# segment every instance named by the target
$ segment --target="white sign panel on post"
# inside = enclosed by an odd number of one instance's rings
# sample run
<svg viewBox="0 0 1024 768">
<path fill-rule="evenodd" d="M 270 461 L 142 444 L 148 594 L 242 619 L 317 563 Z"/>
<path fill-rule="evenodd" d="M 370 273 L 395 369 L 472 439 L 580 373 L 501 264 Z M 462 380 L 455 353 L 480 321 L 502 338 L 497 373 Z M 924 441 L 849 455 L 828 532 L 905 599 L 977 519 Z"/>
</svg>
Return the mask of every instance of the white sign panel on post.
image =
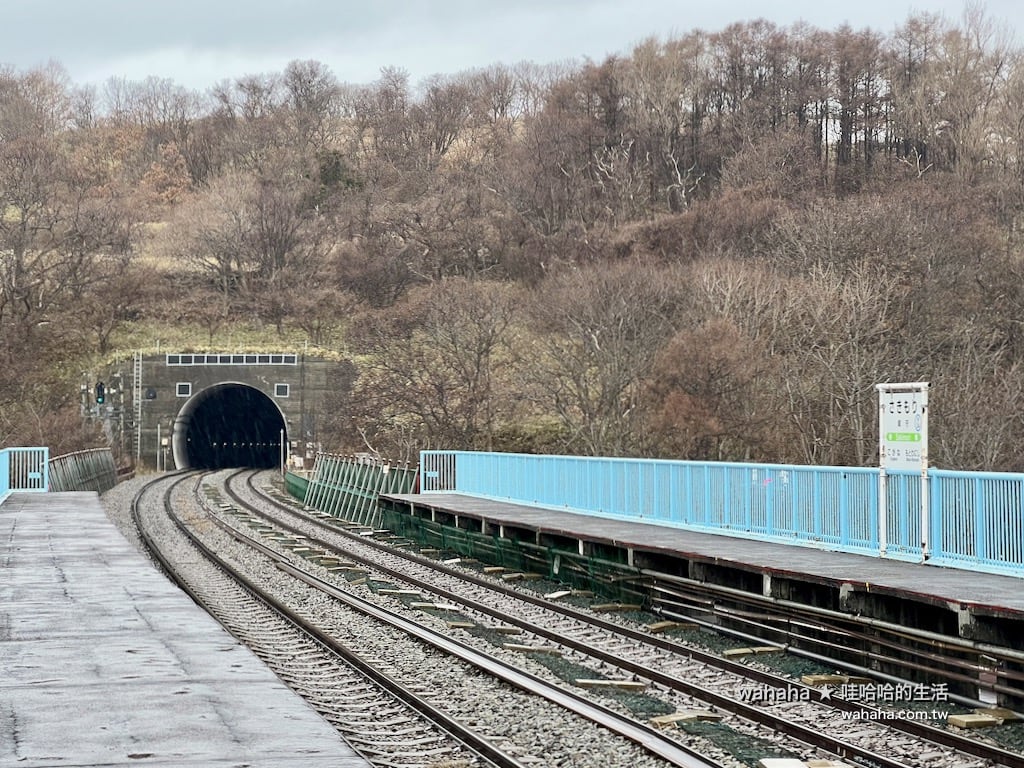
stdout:
<svg viewBox="0 0 1024 768">
<path fill-rule="evenodd" d="M 876 384 L 879 394 L 879 534 L 880 554 L 885 555 L 888 541 L 888 512 L 887 471 L 912 471 L 920 473 L 920 539 L 922 559 L 928 559 L 930 523 L 928 512 L 928 382 Z"/>
<path fill-rule="evenodd" d="M 928 384 L 924 383 L 906 384 L 878 385 L 880 416 L 880 465 L 889 470 L 906 470 L 919 471 L 927 467 L 927 414 Z"/>
</svg>

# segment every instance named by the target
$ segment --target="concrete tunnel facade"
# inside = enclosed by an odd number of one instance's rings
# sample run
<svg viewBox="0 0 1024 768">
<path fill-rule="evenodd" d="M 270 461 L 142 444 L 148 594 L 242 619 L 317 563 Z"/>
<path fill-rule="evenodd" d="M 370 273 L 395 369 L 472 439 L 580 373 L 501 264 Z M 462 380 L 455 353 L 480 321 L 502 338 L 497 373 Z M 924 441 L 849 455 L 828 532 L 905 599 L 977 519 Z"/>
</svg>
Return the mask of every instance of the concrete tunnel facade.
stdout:
<svg viewBox="0 0 1024 768">
<path fill-rule="evenodd" d="M 273 468 L 280 465 L 282 454 L 282 439 L 288 440 L 286 417 L 276 402 L 259 389 L 241 382 L 231 381 L 211 385 L 193 394 L 183 405 L 174 420 L 171 443 L 175 468 L 181 469 L 217 469 L 231 467 Z"/>
<path fill-rule="evenodd" d="M 230 464 L 236 466 L 277 466 L 283 452 L 294 464 L 302 460 L 311 466 L 321 446 L 321 426 L 330 422 L 339 403 L 344 403 L 356 376 L 351 360 L 307 355 L 303 352 L 282 350 L 267 352 L 218 352 L 168 351 L 151 354 L 138 352 L 86 377 L 82 391 L 94 410 L 91 394 L 94 382 L 105 381 L 113 395 L 98 415 L 111 442 L 133 458 L 135 466 L 156 469 L 215 467 Z M 285 430 L 286 450 L 281 451 L 281 429 Z"/>
</svg>

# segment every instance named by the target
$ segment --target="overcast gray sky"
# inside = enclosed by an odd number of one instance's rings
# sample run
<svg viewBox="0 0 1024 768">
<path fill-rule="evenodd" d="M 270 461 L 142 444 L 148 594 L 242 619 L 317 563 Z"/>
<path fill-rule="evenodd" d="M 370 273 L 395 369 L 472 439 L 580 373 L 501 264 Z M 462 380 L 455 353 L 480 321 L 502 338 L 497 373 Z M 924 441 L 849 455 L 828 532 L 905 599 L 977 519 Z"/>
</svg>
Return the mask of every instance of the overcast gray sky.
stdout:
<svg viewBox="0 0 1024 768">
<path fill-rule="evenodd" d="M 541 63 L 589 58 L 598 61 L 613 53 L 627 53 L 643 38 L 677 36 L 697 28 L 715 32 L 734 22 L 763 18 L 785 27 L 802 20 L 818 28 L 834 29 L 844 23 L 888 34 L 914 13 L 931 12 L 959 23 L 966 7 L 964 0 L 856 0 L 840 3 L 829 0 L 439 0 L 247 0 L 174 0 L 164 3 L 140 0 L 0 0 L 0 61 L 22 72 L 53 59 L 65 67 L 76 84 L 101 84 L 112 76 L 140 80 L 153 75 L 198 90 L 241 75 L 283 71 L 288 61 L 314 59 L 328 66 L 339 80 L 352 83 L 372 83 L 384 66 L 408 69 L 414 83 L 432 74 L 451 74 L 496 63 L 512 64 L 525 60 Z M 1019 0 L 985 0 L 977 4 L 1021 45 L 1024 28 L 1024 3 Z"/>
</svg>

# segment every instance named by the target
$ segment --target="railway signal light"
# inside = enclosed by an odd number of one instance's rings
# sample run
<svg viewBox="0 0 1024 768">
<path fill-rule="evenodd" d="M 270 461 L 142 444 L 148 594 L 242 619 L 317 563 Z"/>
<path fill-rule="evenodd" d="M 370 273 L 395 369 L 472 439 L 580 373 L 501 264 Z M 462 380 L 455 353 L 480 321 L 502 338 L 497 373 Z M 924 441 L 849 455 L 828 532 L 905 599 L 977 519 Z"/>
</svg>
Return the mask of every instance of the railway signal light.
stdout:
<svg viewBox="0 0 1024 768">
<path fill-rule="evenodd" d="M 95 402 L 98 404 L 104 404 L 105 400 L 106 392 L 105 386 L 103 382 L 98 382 L 95 386 Z"/>
</svg>

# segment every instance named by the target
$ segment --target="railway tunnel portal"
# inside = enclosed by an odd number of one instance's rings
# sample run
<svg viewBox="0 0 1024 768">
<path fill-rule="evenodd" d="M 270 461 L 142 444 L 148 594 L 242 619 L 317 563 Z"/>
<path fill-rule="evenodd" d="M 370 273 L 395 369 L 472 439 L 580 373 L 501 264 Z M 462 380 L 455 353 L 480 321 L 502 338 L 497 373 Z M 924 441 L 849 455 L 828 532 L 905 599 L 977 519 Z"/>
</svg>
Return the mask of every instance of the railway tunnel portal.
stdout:
<svg viewBox="0 0 1024 768">
<path fill-rule="evenodd" d="M 281 464 L 282 448 L 289 446 L 285 415 L 274 401 L 258 389 L 239 382 L 225 382 L 210 386 L 189 398 L 174 421 L 171 444 L 175 466 L 180 469 L 242 467 L 271 468 Z"/>
<path fill-rule="evenodd" d="M 152 354 L 138 353 L 94 374 L 82 385 L 85 398 L 101 380 L 109 393 L 102 405 L 87 402 L 88 413 L 100 419 L 112 443 L 121 447 L 122 454 L 133 453 L 135 466 L 142 468 L 168 469 L 215 469 L 227 467 L 273 467 L 289 456 L 293 467 L 313 458 L 320 442 L 320 423 L 329 398 L 344 397 L 350 389 L 354 375 L 351 362 L 303 353 L 282 352 L 278 353 L 184 353 Z"/>
</svg>

